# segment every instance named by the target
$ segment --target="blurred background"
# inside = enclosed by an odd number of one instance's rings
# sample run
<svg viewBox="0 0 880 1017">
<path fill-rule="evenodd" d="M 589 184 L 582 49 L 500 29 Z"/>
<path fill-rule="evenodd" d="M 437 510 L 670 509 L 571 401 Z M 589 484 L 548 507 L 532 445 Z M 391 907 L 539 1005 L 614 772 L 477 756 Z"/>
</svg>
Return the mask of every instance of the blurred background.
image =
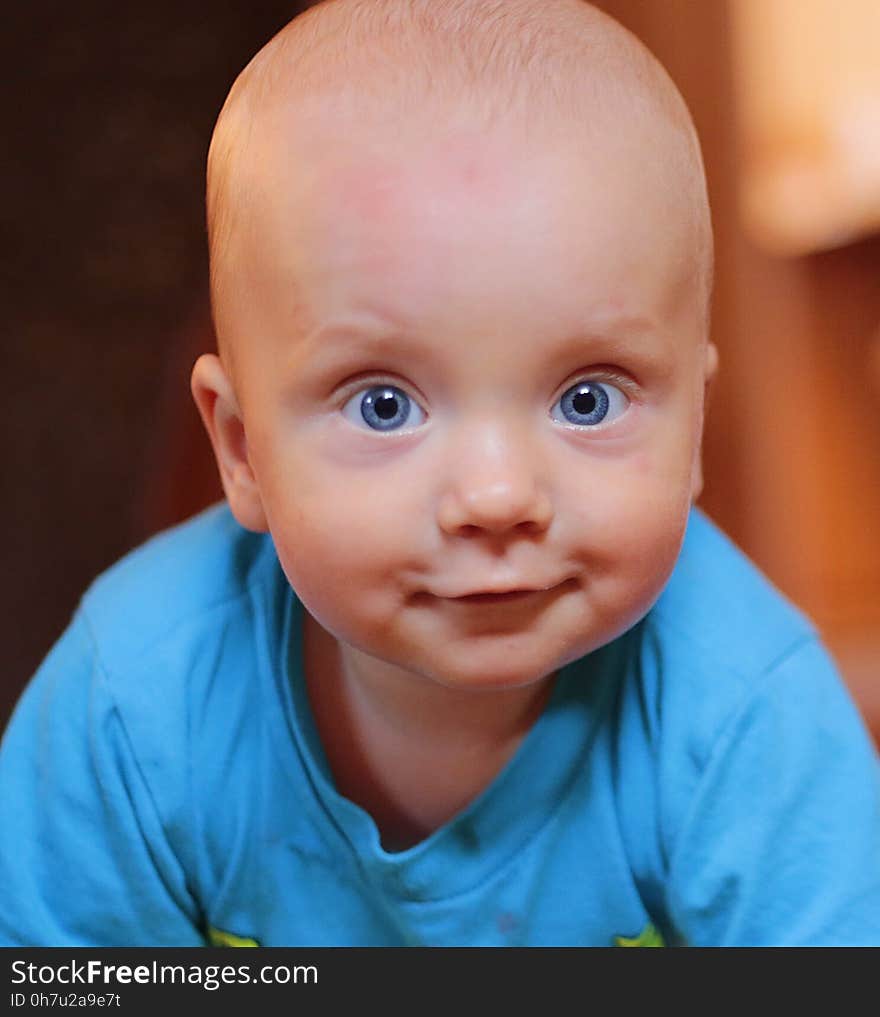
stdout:
<svg viewBox="0 0 880 1017">
<path fill-rule="evenodd" d="M 6 197 L 1 211 L 5 383 L 3 387 L 5 580 L 0 587 L 0 727 L 27 679 L 68 622 L 84 589 L 97 574 L 151 534 L 185 518 L 222 496 L 210 450 L 189 393 L 189 371 L 198 353 L 212 349 L 203 204 L 204 164 L 213 123 L 235 76 L 262 44 L 307 4 L 277 2 L 208 4 L 165 0 L 123 5 L 98 0 L 81 5 L 17 5 L 4 15 L 11 51 L 4 61 L 7 138 L 0 159 Z M 599 5 L 636 33 L 664 63 L 689 103 L 702 139 L 716 230 L 717 268 L 713 331 L 722 359 L 705 437 L 706 483 L 701 505 L 820 628 L 876 738 L 880 739 L 880 284 L 880 3 L 864 0 L 600 0 Z"/>
</svg>

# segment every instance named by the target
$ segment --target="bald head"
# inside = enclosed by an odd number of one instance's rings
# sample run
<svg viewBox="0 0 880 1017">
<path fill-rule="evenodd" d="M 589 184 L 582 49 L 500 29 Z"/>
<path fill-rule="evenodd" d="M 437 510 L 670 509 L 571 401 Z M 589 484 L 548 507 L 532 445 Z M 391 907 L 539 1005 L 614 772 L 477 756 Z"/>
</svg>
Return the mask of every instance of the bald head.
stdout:
<svg viewBox="0 0 880 1017">
<path fill-rule="evenodd" d="M 212 139 L 208 162 L 207 201 L 212 307 L 221 354 L 230 360 L 232 327 L 228 307 L 247 296 L 240 288 L 242 254 L 255 239 L 263 193 L 261 166 L 267 146 L 286 144 L 291 175 L 309 163 L 309 146 L 295 142 L 303 124 L 321 122 L 338 138 L 400 136 L 403 132 L 441 133 L 462 122 L 490 130 L 495 123 L 517 121 L 535 145 L 543 145 L 555 130 L 582 148 L 585 159 L 613 137 L 622 159 L 663 162 L 663 186 L 672 190 L 689 235 L 699 296 L 708 309 L 712 256 L 711 229 L 699 143 L 685 104 L 663 68 L 634 36 L 606 15 L 581 0 L 324 0 L 293 20 L 258 53 L 238 77 L 221 112 Z"/>
</svg>

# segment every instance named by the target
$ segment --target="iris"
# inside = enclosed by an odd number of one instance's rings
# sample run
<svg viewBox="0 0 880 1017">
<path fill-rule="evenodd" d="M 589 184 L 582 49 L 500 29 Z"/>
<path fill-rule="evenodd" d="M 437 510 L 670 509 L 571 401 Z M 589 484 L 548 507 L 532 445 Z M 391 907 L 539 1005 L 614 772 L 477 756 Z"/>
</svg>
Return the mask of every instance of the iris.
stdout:
<svg viewBox="0 0 880 1017">
<path fill-rule="evenodd" d="M 360 402 L 360 412 L 365 422 L 373 429 L 383 431 L 396 429 L 404 425 L 410 416 L 411 404 L 409 397 L 401 390 L 393 386 L 374 386 L 366 391 Z"/>
<path fill-rule="evenodd" d="M 610 402 L 608 393 L 602 384 L 591 381 L 585 381 L 574 385 L 563 394 L 560 401 L 560 408 L 567 421 L 577 425 L 588 425 L 601 423 L 608 413 Z"/>
</svg>

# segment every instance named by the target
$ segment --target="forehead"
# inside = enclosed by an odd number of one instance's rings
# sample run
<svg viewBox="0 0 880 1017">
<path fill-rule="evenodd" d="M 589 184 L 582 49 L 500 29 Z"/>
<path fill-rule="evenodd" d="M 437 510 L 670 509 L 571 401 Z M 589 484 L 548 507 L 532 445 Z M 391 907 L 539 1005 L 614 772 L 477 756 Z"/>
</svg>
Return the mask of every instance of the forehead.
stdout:
<svg viewBox="0 0 880 1017">
<path fill-rule="evenodd" d="M 461 122 L 441 132 L 412 130 L 405 134 L 356 128 L 330 131 L 321 126 L 268 133 L 284 140 L 261 151 L 261 192 L 253 264 L 270 299 L 294 302 L 302 327 L 315 327 L 342 307 L 378 305 L 393 309 L 398 320 L 417 325 L 427 319 L 440 326 L 446 312 L 465 306 L 496 320 L 502 306 L 513 319 L 560 317 L 560 328 L 571 315 L 618 313 L 669 315 L 693 270 L 693 242 L 680 206 L 681 188 L 661 162 L 645 158 L 650 139 L 593 130 L 587 139 L 548 129 L 539 138 L 513 126 L 490 131 Z"/>
</svg>

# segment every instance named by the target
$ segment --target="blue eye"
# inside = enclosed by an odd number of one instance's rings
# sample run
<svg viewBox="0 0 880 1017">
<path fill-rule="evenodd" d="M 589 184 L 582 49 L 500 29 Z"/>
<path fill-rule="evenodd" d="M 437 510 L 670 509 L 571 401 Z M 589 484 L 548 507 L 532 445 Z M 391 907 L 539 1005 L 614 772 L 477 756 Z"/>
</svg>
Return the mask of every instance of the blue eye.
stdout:
<svg viewBox="0 0 880 1017">
<path fill-rule="evenodd" d="M 343 408 L 343 415 L 356 426 L 361 426 L 365 423 L 371 430 L 385 432 L 418 426 L 424 419 L 424 411 L 404 392 L 394 385 L 375 385 L 361 390 L 352 397 Z"/>
<path fill-rule="evenodd" d="M 589 428 L 616 420 L 628 407 L 629 401 L 626 395 L 617 387 L 607 382 L 586 380 L 568 388 L 557 403 L 564 418 L 561 422 Z"/>
</svg>

